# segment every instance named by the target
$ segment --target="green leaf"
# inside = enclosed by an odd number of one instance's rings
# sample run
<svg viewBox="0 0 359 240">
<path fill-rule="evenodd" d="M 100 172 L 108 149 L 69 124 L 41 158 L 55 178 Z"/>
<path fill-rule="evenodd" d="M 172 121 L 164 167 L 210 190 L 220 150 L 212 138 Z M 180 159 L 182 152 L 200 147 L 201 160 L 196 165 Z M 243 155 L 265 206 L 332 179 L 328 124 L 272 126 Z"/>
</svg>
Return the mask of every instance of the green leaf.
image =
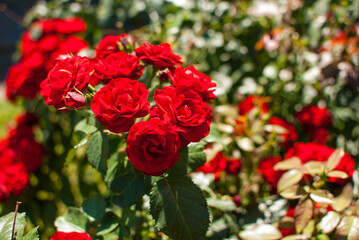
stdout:
<svg viewBox="0 0 359 240">
<path fill-rule="evenodd" d="M 106 182 L 111 183 L 116 177 L 117 176 L 123 175 L 128 173 L 133 170 L 132 169 L 131 164 L 130 164 L 126 155 L 126 152 L 118 152 L 118 151 L 111 155 L 111 156 L 108 161 L 107 170 L 106 174 L 105 179 Z"/>
<path fill-rule="evenodd" d="M 79 209 L 78 208 L 70 207 L 63 217 L 62 215 L 55 220 L 55 225 L 57 229 L 57 231 L 72 232 L 74 231 L 79 232 L 86 232 L 90 226 L 89 221 L 89 220 L 86 214 Z"/>
<path fill-rule="evenodd" d="M 335 235 L 336 239 L 342 239 L 355 240 L 359 239 L 359 218 L 354 216 L 344 216 L 337 228 L 336 229 Z"/>
<path fill-rule="evenodd" d="M 173 175 L 185 175 L 190 173 L 194 171 L 203 165 L 206 161 L 206 156 L 204 152 L 204 148 L 202 144 L 198 143 L 193 143 L 181 149 L 180 150 L 180 158 L 178 162 L 171 168 L 167 171 L 168 174 Z"/>
<path fill-rule="evenodd" d="M 328 190 L 320 189 L 316 189 L 318 190 L 314 190 L 310 195 L 311 199 L 318 203 L 323 204 L 331 204 L 332 202 L 333 196 Z"/>
<path fill-rule="evenodd" d="M 312 217 L 313 213 L 313 203 L 311 199 L 309 198 L 305 199 L 307 200 L 301 201 L 299 202 L 295 208 L 294 213 L 294 220 L 295 226 L 297 233 L 298 233 L 302 232 L 304 228 L 305 228 Z"/>
<path fill-rule="evenodd" d="M 207 200 L 208 206 L 216 208 L 224 212 L 228 212 L 236 210 L 237 208 L 236 206 L 232 200 L 226 200 L 211 198 L 210 198 Z"/>
<path fill-rule="evenodd" d="M 15 216 L 14 212 L 12 212 L 0 218 L 0 239 L 11 239 L 14 217 Z M 17 215 L 15 227 L 15 236 L 17 236 L 21 238 L 23 235 L 24 230 L 26 222 L 25 213 L 17 213 Z"/>
<path fill-rule="evenodd" d="M 100 226 L 97 230 L 96 235 L 105 235 L 115 230 L 119 225 L 118 221 L 119 221 L 118 217 L 112 212 L 107 212 L 103 218 Z"/>
<path fill-rule="evenodd" d="M 353 188 L 351 183 L 349 183 L 345 185 L 340 195 L 334 198 L 331 205 L 334 210 L 340 212 L 344 211 L 351 203 L 353 198 Z"/>
<path fill-rule="evenodd" d="M 306 194 L 305 190 L 300 186 L 297 184 L 289 188 L 287 188 L 279 193 L 283 198 L 294 200 L 292 199 L 297 199 L 301 198 L 304 194 Z"/>
<path fill-rule="evenodd" d="M 337 212 L 333 211 L 329 211 L 320 221 L 317 227 L 320 230 L 324 233 L 329 233 L 333 231 L 339 223 L 340 219 L 340 215 Z"/>
<path fill-rule="evenodd" d="M 328 159 L 327 163 L 327 170 L 328 172 L 334 169 L 340 162 L 345 153 L 343 148 L 338 148 L 340 149 L 337 149 L 332 153 Z"/>
<path fill-rule="evenodd" d="M 39 240 L 38 227 L 32 229 L 20 240 Z"/>
<path fill-rule="evenodd" d="M 141 174 L 137 175 L 131 172 L 124 175 L 116 177 L 110 185 L 111 190 L 116 193 L 112 198 L 112 202 L 119 206 L 124 207 L 128 207 L 134 204 L 146 193 L 149 188 L 151 183 L 151 179 L 149 176 L 145 176 Z"/>
<path fill-rule="evenodd" d="M 189 240 L 197 240 L 204 239 L 209 223 L 209 215 L 206 202 L 201 191 L 188 177 L 184 176 L 180 177 L 178 177 L 163 179 L 157 182 L 152 189 L 150 199 L 151 214 L 156 221 L 156 226 L 171 238 L 180 240 L 184 239 Z"/>
<path fill-rule="evenodd" d="M 92 217 L 98 222 L 100 222 L 101 218 L 103 217 L 105 213 L 106 203 L 104 199 L 98 196 L 94 196 L 90 198 L 83 202 L 82 207 L 83 211 L 88 215 Z"/>
<path fill-rule="evenodd" d="M 302 172 L 296 169 L 291 169 L 283 174 L 279 180 L 278 183 L 278 192 L 280 192 L 290 187 L 291 187 L 301 181 L 303 174 Z"/>
<path fill-rule="evenodd" d="M 95 133 L 90 137 L 87 147 L 87 153 L 90 165 L 105 175 L 106 174 L 107 164 L 106 160 L 107 161 L 109 154 L 109 147 L 108 138 L 106 134 L 102 132 L 99 131 Z"/>
<path fill-rule="evenodd" d="M 97 131 L 98 130 L 95 125 L 95 121 L 93 121 L 94 118 L 86 118 L 77 123 L 74 129 L 75 132 L 82 132 L 87 135 L 91 134 Z"/>
<path fill-rule="evenodd" d="M 76 149 L 74 148 L 72 149 L 70 149 L 66 157 L 65 162 L 65 166 L 67 166 L 72 162 L 75 157 L 76 153 Z"/>
<path fill-rule="evenodd" d="M 223 147 L 226 152 L 227 148 L 227 145 L 224 143 L 219 130 L 214 122 L 212 122 L 210 126 L 210 131 L 208 135 L 203 140 L 210 143 L 213 142 L 215 142 L 220 143 Z"/>
</svg>

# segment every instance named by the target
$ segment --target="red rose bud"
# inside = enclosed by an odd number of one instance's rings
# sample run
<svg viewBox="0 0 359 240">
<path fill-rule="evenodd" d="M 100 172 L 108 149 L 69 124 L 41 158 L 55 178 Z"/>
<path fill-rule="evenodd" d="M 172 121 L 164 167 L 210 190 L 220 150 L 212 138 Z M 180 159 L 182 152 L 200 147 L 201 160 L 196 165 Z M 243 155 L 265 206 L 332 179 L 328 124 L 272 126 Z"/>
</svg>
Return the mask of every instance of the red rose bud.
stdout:
<svg viewBox="0 0 359 240">
<path fill-rule="evenodd" d="M 217 99 L 213 92 L 215 91 L 216 83 L 212 82 L 211 78 L 202 73 L 199 72 L 192 66 L 185 68 L 181 67 L 176 68 L 173 74 L 171 73 L 170 72 L 170 77 L 172 82 L 174 86 L 183 86 L 187 88 L 190 88 L 195 91 L 202 97 L 205 102 L 207 102 L 213 99 Z"/>
<path fill-rule="evenodd" d="M 169 78 L 170 80 L 169 74 L 167 70 L 163 70 L 159 72 L 159 77 L 160 81 L 167 82 L 168 82 Z"/>
<path fill-rule="evenodd" d="M 144 63 L 148 64 L 152 64 L 157 68 L 163 70 L 163 69 L 173 67 L 183 63 L 180 56 L 175 54 L 172 52 L 170 44 L 166 43 L 163 43 L 159 45 L 152 45 L 150 42 L 149 44 L 143 43 L 144 44 L 136 49 L 135 50 L 136 54 Z"/>
<path fill-rule="evenodd" d="M 268 112 L 269 110 L 269 104 L 268 106 L 269 98 L 267 97 L 263 97 L 255 95 L 251 95 L 244 99 L 238 106 L 239 115 L 245 115 L 251 111 L 254 107 L 257 107 L 258 108 L 261 115 L 262 115 Z"/>
<path fill-rule="evenodd" d="M 93 70 L 93 66 L 87 57 L 81 57 L 75 55 L 58 61 L 54 67 L 49 73 L 47 78 L 41 83 L 41 90 L 40 92 L 45 101 L 49 105 L 54 105 L 56 109 L 60 109 L 65 112 L 68 111 L 67 107 L 76 109 L 85 106 L 85 97 L 78 92 L 86 89 L 90 79 L 90 74 Z"/>
<path fill-rule="evenodd" d="M 157 118 L 153 118 L 148 121 L 141 121 L 132 126 L 129 132 L 127 140 L 127 147 L 126 151 L 130 162 L 134 165 L 135 168 L 147 175 L 158 176 L 162 175 L 167 169 L 172 167 L 179 159 L 180 140 L 178 134 L 164 121 Z"/>
<path fill-rule="evenodd" d="M 236 195 L 233 197 L 233 201 L 236 206 L 239 207 L 241 206 L 241 200 L 242 200 L 240 195 Z"/>
<path fill-rule="evenodd" d="M 94 113 L 97 120 L 111 131 L 117 133 L 128 131 L 134 123 L 134 119 L 137 118 L 146 116 L 149 112 L 150 104 L 147 100 L 149 93 L 145 85 L 135 80 L 124 78 L 117 78 L 119 79 L 114 79 L 107 85 L 101 88 L 94 96 L 91 102 L 91 108 Z"/>
<path fill-rule="evenodd" d="M 218 152 L 214 158 L 212 160 L 208 161 L 202 166 L 195 171 L 198 172 L 202 172 L 206 174 L 211 173 L 215 174 L 214 175 L 214 179 L 217 180 L 218 180 L 221 173 L 226 170 L 227 166 L 227 162 L 225 157 L 224 157 L 222 152 Z"/>
<path fill-rule="evenodd" d="M 91 240 L 91 238 L 88 233 L 72 232 L 57 232 L 49 238 L 51 239 L 49 240 Z"/>
<path fill-rule="evenodd" d="M 138 79 L 142 76 L 142 72 L 144 67 L 139 64 L 139 60 L 136 56 L 128 54 L 124 52 L 116 52 L 118 53 L 113 53 L 107 56 L 103 59 L 98 60 L 94 67 L 95 68 L 94 77 L 98 79 L 97 81 L 101 80 L 102 82 L 107 84 L 111 79 L 123 77 L 124 78 Z M 97 85 L 91 83 L 91 85 Z"/>
<path fill-rule="evenodd" d="M 168 86 L 160 90 L 156 89 L 154 96 L 154 100 L 157 104 L 157 107 L 153 108 L 150 113 L 151 117 L 157 117 L 169 123 L 173 128 L 180 135 L 182 143 L 182 148 L 191 142 L 198 142 L 209 134 L 210 126 L 212 119 L 212 114 L 209 107 L 195 91 L 185 87 L 180 87 Z"/>
</svg>

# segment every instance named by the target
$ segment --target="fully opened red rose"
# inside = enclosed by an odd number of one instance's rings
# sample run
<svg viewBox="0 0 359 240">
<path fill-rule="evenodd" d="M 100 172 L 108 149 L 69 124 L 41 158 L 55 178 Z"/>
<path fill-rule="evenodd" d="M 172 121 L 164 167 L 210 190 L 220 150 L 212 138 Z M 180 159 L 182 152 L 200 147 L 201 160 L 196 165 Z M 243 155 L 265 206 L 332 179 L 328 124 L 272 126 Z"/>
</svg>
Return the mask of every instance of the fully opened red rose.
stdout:
<svg viewBox="0 0 359 240">
<path fill-rule="evenodd" d="M 88 233 L 72 232 L 57 232 L 49 238 L 51 239 L 49 240 L 91 240 L 91 238 Z"/>
<path fill-rule="evenodd" d="M 180 155 L 179 156 L 180 140 L 178 134 L 173 130 L 169 124 L 164 121 L 157 118 L 153 118 L 148 121 L 142 121 L 137 123 L 130 129 L 127 140 L 127 154 L 129 161 L 133 164 L 135 168 L 147 175 L 158 176 L 163 174 L 167 169 L 172 167 L 179 159 Z"/>
<path fill-rule="evenodd" d="M 96 93 L 91 102 L 91 108 L 94 113 L 97 120 L 111 131 L 117 133 L 128 131 L 134 123 L 134 119 L 137 118 L 146 116 L 149 112 L 150 104 L 147 100 L 149 93 L 145 85 L 135 80 L 124 78 L 113 79 L 108 85 L 103 87 Z"/>
<path fill-rule="evenodd" d="M 332 126 L 331 113 L 326 108 L 322 108 L 312 105 L 304 107 L 300 112 L 299 111 L 296 115 L 297 120 L 306 128 L 330 127 Z"/>
<path fill-rule="evenodd" d="M 170 73 L 170 78 L 174 86 L 184 86 L 190 88 L 194 90 L 201 96 L 202 96 L 203 100 L 207 102 L 210 100 L 215 99 L 216 97 L 213 92 L 215 91 L 216 83 L 212 82 L 211 78 L 202 73 L 199 72 L 192 66 L 186 68 L 180 67 L 176 68 L 173 74 Z"/>
<path fill-rule="evenodd" d="M 251 95 L 246 98 L 238 105 L 239 115 L 245 115 L 251 111 L 254 107 L 257 107 L 259 109 L 260 113 L 260 114 L 264 114 L 268 112 L 269 111 L 269 107 L 268 102 L 269 102 L 269 98 L 255 95 Z"/>
<path fill-rule="evenodd" d="M 139 60 L 136 56 L 128 54 L 124 52 L 116 52 L 118 53 L 113 53 L 109 55 L 103 59 L 98 60 L 98 61 L 94 66 L 95 70 L 94 74 L 92 78 L 98 78 L 96 79 L 91 79 L 91 85 L 95 85 L 101 80 L 102 82 L 107 83 L 112 79 L 121 77 L 126 78 L 137 79 L 142 76 L 142 72 L 144 67 L 139 64 Z"/>
<path fill-rule="evenodd" d="M 84 106 L 86 102 L 85 96 L 78 92 L 84 90 L 87 86 L 89 82 L 90 78 L 90 73 L 94 70 L 92 65 L 87 57 L 82 57 L 74 55 L 58 61 L 54 67 L 49 73 L 47 78 L 41 83 L 41 90 L 40 92 L 45 101 L 49 105 L 54 105 L 56 109 L 60 109 L 64 111 L 68 111 L 68 109 L 61 109 L 66 107 L 73 108 L 79 108 Z"/>
<path fill-rule="evenodd" d="M 169 86 L 159 90 L 155 90 L 154 99 L 157 104 L 157 107 L 152 109 L 150 113 L 152 117 L 157 117 L 169 123 L 180 135 L 182 143 L 182 148 L 191 142 L 197 142 L 209 134 L 210 126 L 212 119 L 211 111 L 209 107 L 195 91 L 185 87 L 179 87 Z"/>
<path fill-rule="evenodd" d="M 148 64 L 153 64 L 156 68 L 160 69 L 171 68 L 178 65 L 183 63 L 180 56 L 175 54 L 172 52 L 170 44 L 166 43 L 163 43 L 159 45 L 152 45 L 150 42 L 149 44 L 143 43 L 144 44 L 136 49 L 135 48 L 136 55 L 144 62 Z"/>
</svg>

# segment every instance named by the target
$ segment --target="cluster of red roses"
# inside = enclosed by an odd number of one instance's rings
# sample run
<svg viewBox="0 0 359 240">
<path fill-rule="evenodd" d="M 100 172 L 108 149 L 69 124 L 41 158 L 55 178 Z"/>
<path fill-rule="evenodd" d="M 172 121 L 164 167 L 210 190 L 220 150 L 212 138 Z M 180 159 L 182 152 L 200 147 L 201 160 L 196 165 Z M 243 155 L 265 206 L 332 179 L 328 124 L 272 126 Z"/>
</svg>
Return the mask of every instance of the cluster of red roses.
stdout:
<svg viewBox="0 0 359 240">
<path fill-rule="evenodd" d="M 92 59 L 75 55 L 64 57 L 58 60 L 46 78 L 41 84 L 41 94 L 47 104 L 65 112 L 74 109 L 84 107 L 88 99 L 96 119 L 110 131 L 116 133 L 120 133 L 129 131 L 127 141 L 127 154 L 134 167 L 148 175 L 161 175 L 179 160 L 179 149 L 186 146 L 191 142 L 198 142 L 209 133 L 212 115 L 207 102 L 215 98 L 214 91 L 215 84 L 204 74 L 199 72 L 192 66 L 185 68 L 181 66 L 181 57 L 172 52 L 169 44 L 165 43 L 159 45 L 145 44 L 134 49 L 134 39 L 125 34 L 118 36 L 108 36 L 101 40 L 96 50 L 96 57 Z M 159 78 L 163 81 L 165 74 L 171 81 L 172 85 L 157 89 L 154 93 L 153 99 L 156 104 L 152 109 L 148 98 L 151 79 L 147 79 L 147 88 L 141 79 L 145 67 L 152 68 L 154 73 L 158 72 Z M 135 123 L 135 119 L 145 117 L 149 114 L 150 120 Z M 97 85 L 101 87 L 98 91 L 94 92 Z"/>
<path fill-rule="evenodd" d="M 57 232 L 51 236 L 50 239 L 51 240 L 91 240 L 91 238 L 88 233 L 72 232 Z"/>
<path fill-rule="evenodd" d="M 20 44 L 21 52 L 21 57 L 20 62 L 12 66 L 9 70 L 6 81 L 7 89 L 7 97 L 12 100 L 13 100 L 19 95 L 32 100 L 40 90 L 40 84 L 54 65 L 54 61 L 62 54 L 77 53 L 89 45 L 82 39 L 72 34 L 83 32 L 86 28 L 86 24 L 80 18 L 69 18 L 67 19 L 46 19 L 37 21 L 32 23 L 28 31 L 24 33 Z"/>
<path fill-rule="evenodd" d="M 10 194 L 19 195 L 22 193 L 28 182 L 28 173 L 36 171 L 40 166 L 42 161 L 43 151 L 42 145 L 34 140 L 33 126 L 37 124 L 37 117 L 30 113 L 26 113 L 17 119 L 17 127 L 9 130 L 9 135 L 7 138 L 0 141 L 0 200 L 6 200 Z"/>
</svg>

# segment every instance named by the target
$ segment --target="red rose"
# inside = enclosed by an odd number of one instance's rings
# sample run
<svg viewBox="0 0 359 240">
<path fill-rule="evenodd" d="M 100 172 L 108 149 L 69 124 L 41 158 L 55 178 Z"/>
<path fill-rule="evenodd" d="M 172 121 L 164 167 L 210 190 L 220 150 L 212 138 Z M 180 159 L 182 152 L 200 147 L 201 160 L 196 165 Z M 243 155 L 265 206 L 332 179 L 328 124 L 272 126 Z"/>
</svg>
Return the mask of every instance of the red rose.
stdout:
<svg viewBox="0 0 359 240">
<path fill-rule="evenodd" d="M 103 38 L 99 43 L 96 50 L 96 59 L 102 59 L 109 55 L 120 51 L 120 46 L 122 46 L 125 50 L 126 48 L 128 43 L 130 43 L 134 42 L 134 38 L 130 37 L 130 35 L 126 33 L 127 34 L 122 34 L 118 36 L 116 36 L 110 35 Z"/>
<path fill-rule="evenodd" d="M 221 173 L 226 170 L 227 166 L 227 161 L 222 152 L 218 152 L 214 158 L 212 160 L 208 161 L 202 166 L 195 171 L 197 172 L 199 171 L 204 173 L 206 174 L 211 173 L 215 174 L 214 175 L 214 179 L 217 180 L 218 180 Z"/>
<path fill-rule="evenodd" d="M 124 78 L 113 79 L 108 85 L 103 87 L 96 93 L 91 102 L 91 108 L 94 113 L 97 120 L 111 131 L 117 133 L 128 131 L 134 123 L 134 119 L 137 118 L 146 116 L 149 112 L 150 104 L 147 100 L 149 93 L 145 85 L 135 80 Z"/>
<path fill-rule="evenodd" d="M 39 21 L 35 22 L 31 25 L 31 28 L 37 27 L 41 27 L 42 34 L 45 34 L 54 33 L 67 35 L 65 34 L 71 34 L 85 31 L 87 26 L 86 25 L 86 24 L 82 19 L 74 17 L 69 17 L 71 18 L 59 19 L 43 19 Z"/>
<path fill-rule="evenodd" d="M 214 99 L 216 99 L 216 96 L 212 93 L 215 91 L 216 83 L 212 82 L 210 77 L 209 77 L 204 74 L 199 72 L 192 66 L 185 68 L 181 67 L 176 68 L 173 74 L 171 73 L 169 74 L 173 85 L 178 86 L 182 86 L 193 89 L 195 91 L 201 96 L 202 96 L 203 100 L 207 102 L 208 101 Z"/>
<path fill-rule="evenodd" d="M 320 144 L 324 144 L 329 140 L 329 136 L 330 134 L 328 130 L 324 128 L 312 128 L 314 129 L 310 129 L 309 132 L 310 140 L 313 142 Z"/>
<path fill-rule="evenodd" d="M 91 238 L 88 233 L 72 232 L 57 232 L 49 238 L 51 239 L 49 240 L 91 240 Z"/>
<path fill-rule="evenodd" d="M 144 44 L 136 49 L 135 50 L 136 54 L 141 60 L 147 64 L 153 64 L 156 68 L 161 69 L 170 68 L 180 64 L 183 63 L 180 56 L 175 54 L 172 52 L 170 44 L 166 43 L 163 43 L 159 45 L 152 45 L 150 42 L 149 44 L 143 43 Z"/>
<path fill-rule="evenodd" d="M 305 107 L 299 112 L 295 116 L 300 123 L 306 128 L 313 128 L 324 127 L 322 128 L 330 127 L 332 126 L 331 113 L 325 108 L 321 108 L 316 106 L 310 105 L 312 106 L 307 106 Z"/>
<path fill-rule="evenodd" d="M 276 188 L 277 186 L 277 184 L 280 178 L 285 171 L 275 171 L 274 169 L 274 165 L 283 160 L 282 159 L 281 157 L 271 157 L 269 158 L 263 159 L 260 163 L 257 171 L 262 174 L 267 182 L 272 186 Z"/>
<path fill-rule="evenodd" d="M 335 150 L 335 149 L 327 147 L 327 146 L 315 143 L 302 143 L 298 142 L 300 143 L 295 143 L 293 147 L 289 149 L 285 157 L 287 159 L 295 156 L 301 159 L 301 162 L 304 163 L 311 161 L 326 162 L 330 156 Z M 355 161 L 349 154 L 345 153 L 341 160 L 334 170 L 338 170 L 347 173 L 349 177 L 352 177 L 354 170 L 355 165 Z M 345 180 L 339 178 L 329 177 L 329 182 L 337 183 L 342 184 Z"/>
<path fill-rule="evenodd" d="M 186 146 L 190 142 L 197 142 L 209 134 L 210 126 L 212 119 L 211 111 L 209 107 L 195 91 L 185 87 L 179 87 L 169 86 L 160 90 L 156 89 L 154 96 L 154 100 L 157 104 L 157 107 L 152 109 L 150 113 L 152 117 L 157 117 L 169 123 L 180 135 L 182 143 L 182 147 Z"/>
<path fill-rule="evenodd" d="M 230 175 L 235 175 L 239 173 L 241 169 L 242 165 L 242 163 L 240 159 L 227 159 L 226 164 L 226 173 Z"/>
<path fill-rule="evenodd" d="M 27 185 L 29 179 L 27 170 L 26 169 L 25 165 L 21 162 L 16 162 L 18 163 L 13 163 L 7 166 L 3 169 L 0 171 L 4 173 L 6 177 L 6 181 L 5 186 L 7 187 L 8 191 L 15 195 L 21 195 L 23 191 Z"/>
<path fill-rule="evenodd" d="M 49 105 L 54 105 L 56 109 L 59 109 L 65 112 L 69 110 L 64 107 L 75 108 L 79 108 L 84 106 L 86 102 L 85 96 L 78 92 L 84 90 L 87 86 L 89 82 L 90 78 L 90 74 L 93 68 L 92 65 L 87 57 L 82 57 L 74 55 L 70 57 L 63 59 L 57 62 L 53 69 L 49 72 L 48 76 L 41 84 L 41 94 L 45 101 Z"/>
<path fill-rule="evenodd" d="M 19 95 L 20 95 L 28 99 L 33 99 L 36 95 L 40 89 L 40 84 L 42 80 L 46 77 L 46 71 L 41 67 L 43 63 L 44 59 L 39 53 L 34 53 L 27 58 L 12 66 L 9 70 L 6 80 L 6 92 L 8 99 L 13 100 Z"/>
<path fill-rule="evenodd" d="M 239 114 L 241 115 L 245 115 L 251 111 L 254 107 L 257 107 L 258 108 L 261 115 L 267 113 L 269 109 L 268 102 L 269 102 L 269 98 L 255 95 L 251 95 L 244 99 L 238 106 Z"/>
<path fill-rule="evenodd" d="M 282 138 L 281 143 L 285 148 L 289 147 L 292 143 L 296 141 L 298 137 L 295 127 L 292 124 L 285 120 L 277 117 L 273 117 L 267 122 L 270 124 L 280 126 L 287 130 L 287 131 L 288 132 L 279 134 L 281 137 Z"/>
<path fill-rule="evenodd" d="M 180 155 L 179 156 L 180 140 L 178 134 L 164 121 L 157 118 L 153 118 L 148 121 L 141 121 L 132 126 L 129 132 L 127 140 L 127 154 L 129 161 L 133 164 L 135 168 L 147 175 L 158 176 L 162 175 L 167 169 L 172 167 L 179 159 Z"/>
<path fill-rule="evenodd" d="M 42 161 L 42 158 L 44 154 L 42 145 L 36 142 L 33 138 L 25 137 L 26 138 L 21 138 L 18 145 L 14 148 L 16 151 L 16 159 L 17 159 L 23 163 L 26 167 L 27 171 L 31 172 L 35 172 L 41 165 Z"/>
<path fill-rule="evenodd" d="M 100 79 L 101 81 L 107 84 L 111 80 L 117 78 L 126 78 L 137 79 L 142 76 L 142 72 L 144 67 L 139 64 L 139 60 L 136 56 L 128 54 L 124 52 L 116 52 L 118 53 L 113 53 L 109 55 L 103 59 L 98 60 L 98 62 L 94 65 L 95 71 L 93 76 L 91 80 L 91 85 L 97 85 Z"/>
</svg>

